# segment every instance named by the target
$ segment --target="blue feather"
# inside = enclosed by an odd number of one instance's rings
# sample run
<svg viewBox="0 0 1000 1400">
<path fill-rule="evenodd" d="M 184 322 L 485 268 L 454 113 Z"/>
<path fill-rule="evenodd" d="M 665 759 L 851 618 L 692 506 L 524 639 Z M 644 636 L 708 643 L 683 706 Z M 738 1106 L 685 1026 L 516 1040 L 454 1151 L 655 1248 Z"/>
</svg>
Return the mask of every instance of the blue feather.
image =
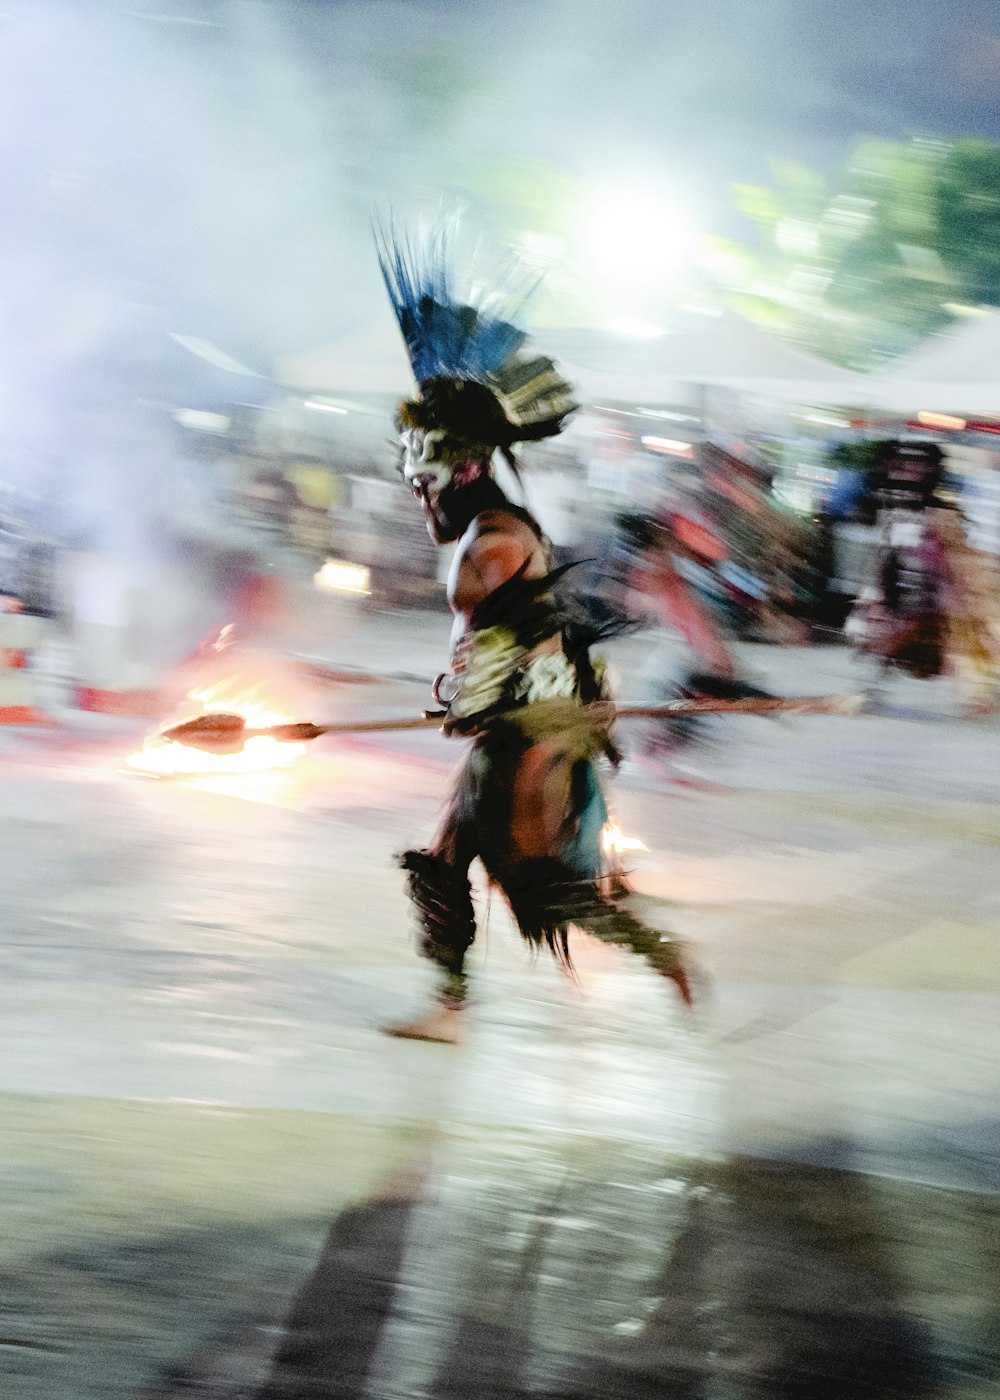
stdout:
<svg viewBox="0 0 1000 1400">
<path fill-rule="evenodd" d="M 450 265 L 450 244 L 445 230 L 438 230 L 420 246 L 391 229 L 376 228 L 376 242 L 380 268 L 409 356 L 418 384 L 437 377 L 487 383 L 522 346 L 527 336 L 513 322 L 486 310 L 471 297 L 461 302 L 453 292 Z"/>
</svg>

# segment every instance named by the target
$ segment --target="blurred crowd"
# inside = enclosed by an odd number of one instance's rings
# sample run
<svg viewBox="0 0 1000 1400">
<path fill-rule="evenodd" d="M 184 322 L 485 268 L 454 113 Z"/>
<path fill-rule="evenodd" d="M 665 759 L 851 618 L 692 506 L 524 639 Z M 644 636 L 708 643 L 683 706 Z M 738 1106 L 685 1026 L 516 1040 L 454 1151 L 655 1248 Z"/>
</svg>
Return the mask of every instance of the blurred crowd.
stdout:
<svg viewBox="0 0 1000 1400">
<path fill-rule="evenodd" d="M 49 620 L 49 641 L 60 649 L 59 669 L 99 690 L 153 684 L 157 673 L 183 660 L 205 635 L 237 618 L 262 578 L 278 575 L 354 594 L 360 607 L 400 609 L 442 605 L 449 551 L 436 550 L 386 448 L 353 461 L 313 452 L 263 446 L 250 435 L 220 440 L 189 432 L 171 442 L 173 489 L 121 497 L 109 514 L 124 523 L 116 534 L 97 508 L 87 515 L 71 509 L 72 494 L 57 486 L 0 492 L 0 592 L 24 614 Z M 710 669 L 720 671 L 718 638 L 795 645 L 848 641 L 858 645 L 859 621 L 883 566 L 886 495 L 879 476 L 886 446 L 828 453 L 820 490 L 793 508 L 776 453 L 688 433 L 689 441 L 631 438 L 612 422 L 590 438 L 527 449 L 518 479 L 502 483 L 540 519 L 558 563 L 573 562 L 572 589 L 600 613 L 678 630 Z M 965 503 L 943 457 L 937 496 L 965 522 L 965 537 L 995 564 L 997 545 L 962 514 Z M 94 661 L 117 629 L 116 662 Z"/>
</svg>

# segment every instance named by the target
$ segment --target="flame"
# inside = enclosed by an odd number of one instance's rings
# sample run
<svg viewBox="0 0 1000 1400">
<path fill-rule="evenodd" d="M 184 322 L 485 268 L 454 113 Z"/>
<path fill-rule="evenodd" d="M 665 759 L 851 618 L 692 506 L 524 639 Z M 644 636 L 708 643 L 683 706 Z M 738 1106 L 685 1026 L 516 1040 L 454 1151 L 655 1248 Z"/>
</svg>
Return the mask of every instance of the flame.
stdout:
<svg viewBox="0 0 1000 1400">
<path fill-rule="evenodd" d="M 277 769 L 287 769 L 306 752 L 307 744 L 285 743 L 263 736 L 249 739 L 240 753 L 217 754 L 165 740 L 158 733 L 148 737 L 139 750 L 128 757 L 127 766 L 134 771 L 151 776 L 175 776 L 184 778 L 221 777 L 262 773 Z M 183 715 L 173 722 L 178 723 L 212 712 L 234 713 L 243 717 L 250 728 L 264 728 L 296 719 L 276 708 L 263 697 L 261 684 L 247 688 L 238 676 L 214 684 L 193 688 L 188 694 Z"/>
<path fill-rule="evenodd" d="M 638 850 L 645 851 L 649 849 L 640 839 L 624 834 L 620 827 L 614 824 L 608 824 L 603 827 L 602 841 L 605 854 L 621 855 L 625 852 Z"/>
</svg>

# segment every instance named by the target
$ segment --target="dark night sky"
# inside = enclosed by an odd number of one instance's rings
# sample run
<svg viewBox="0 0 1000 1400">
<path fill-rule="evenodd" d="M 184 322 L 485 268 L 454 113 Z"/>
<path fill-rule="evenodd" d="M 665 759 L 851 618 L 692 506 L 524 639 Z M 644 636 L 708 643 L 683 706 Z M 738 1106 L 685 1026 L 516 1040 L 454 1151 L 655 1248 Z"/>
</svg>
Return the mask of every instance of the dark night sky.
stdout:
<svg viewBox="0 0 1000 1400">
<path fill-rule="evenodd" d="M 675 164 L 701 182 L 716 209 L 725 206 L 727 181 L 762 177 L 772 157 L 836 168 L 855 138 L 866 135 L 896 139 L 914 135 L 979 135 L 999 138 L 1000 7 L 995 0 L 961 0 L 950 8 L 927 0 L 776 0 L 754 6 L 742 0 L 627 0 L 600 6 L 564 2 L 535 8 L 540 19 L 525 28 L 545 38 L 525 44 L 518 27 L 499 22 L 512 8 L 499 6 L 491 26 L 496 46 L 512 56 L 504 66 L 513 104 L 537 112 L 567 158 L 584 163 L 598 151 L 610 159 L 635 144 L 652 158 Z M 589 137 L 592 151 L 582 150 L 581 135 Z M 522 117 L 515 125 L 522 140 L 526 125 Z M 527 66 L 514 61 L 528 50 Z"/>
<path fill-rule="evenodd" d="M 372 203 L 425 208 L 479 167 L 504 158 L 536 158 L 586 181 L 654 171 L 715 231 L 733 232 L 730 182 L 766 180 L 769 160 L 793 160 L 833 172 L 860 136 L 975 135 L 1000 139 L 1000 0 L 904 0 L 613 0 L 201 0 L 2 0 L 0 20 L 0 156 L 8 198 L 0 241 L 15 290 L 51 285 L 53 263 L 68 267 L 67 276 L 106 279 L 182 312 L 191 333 L 210 334 L 256 359 L 317 342 L 381 304 L 367 229 Z"/>
</svg>

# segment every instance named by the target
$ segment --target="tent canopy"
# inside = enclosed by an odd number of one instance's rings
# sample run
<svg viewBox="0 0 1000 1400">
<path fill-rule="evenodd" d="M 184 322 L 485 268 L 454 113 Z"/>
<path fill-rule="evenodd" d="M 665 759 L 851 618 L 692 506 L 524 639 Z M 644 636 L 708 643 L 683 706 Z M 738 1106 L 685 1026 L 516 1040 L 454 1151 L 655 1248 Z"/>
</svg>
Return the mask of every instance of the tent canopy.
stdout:
<svg viewBox="0 0 1000 1400">
<path fill-rule="evenodd" d="M 691 385 L 724 385 L 744 392 L 788 400 L 824 402 L 865 402 L 865 378 L 792 348 L 736 315 L 689 316 L 655 339 L 639 339 L 588 330 L 542 331 L 537 337 L 540 348 L 554 356 L 587 401 L 660 405 L 692 401 Z M 280 384 L 309 392 L 405 394 L 412 388 L 412 373 L 398 330 L 388 315 L 320 349 L 284 357 L 277 362 L 275 377 Z"/>
<path fill-rule="evenodd" d="M 275 378 L 281 385 L 310 392 L 382 394 L 400 397 L 413 390 L 412 372 L 398 328 L 388 316 L 367 324 L 327 346 L 279 358 L 275 368 Z"/>
<path fill-rule="evenodd" d="M 276 391 L 272 381 L 236 360 L 211 342 L 200 338 L 168 332 L 169 347 L 164 359 L 173 376 L 172 394 L 181 409 L 226 413 L 236 407 L 263 408 L 273 401 Z"/>
<path fill-rule="evenodd" d="M 607 398 L 655 403 L 692 401 L 691 386 L 723 386 L 748 394 L 785 400 L 836 403 L 864 402 L 866 381 L 863 376 L 823 361 L 788 345 L 733 313 L 718 316 L 688 315 L 656 339 L 634 340 L 604 332 L 556 332 L 546 337 L 546 345 L 588 394 L 592 384 Z"/>
<path fill-rule="evenodd" d="M 869 403 L 889 409 L 949 412 L 971 415 L 1000 416 L 1000 314 L 986 314 L 972 318 L 947 332 L 929 337 L 906 356 L 900 357 L 879 374 L 870 376 Z"/>
</svg>

